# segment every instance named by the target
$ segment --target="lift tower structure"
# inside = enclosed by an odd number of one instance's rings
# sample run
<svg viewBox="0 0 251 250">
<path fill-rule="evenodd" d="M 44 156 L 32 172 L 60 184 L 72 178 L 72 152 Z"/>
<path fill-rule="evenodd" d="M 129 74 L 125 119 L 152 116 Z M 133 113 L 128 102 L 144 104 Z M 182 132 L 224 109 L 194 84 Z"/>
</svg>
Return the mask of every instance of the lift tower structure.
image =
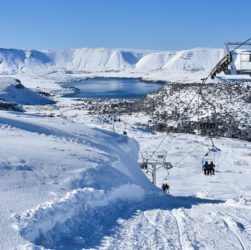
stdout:
<svg viewBox="0 0 251 250">
<path fill-rule="evenodd" d="M 223 42 L 223 47 L 225 55 L 217 64 L 213 69 L 210 74 L 211 79 L 215 78 L 216 74 L 221 73 L 222 71 L 227 75 L 250 75 L 251 77 L 251 50 L 247 50 L 241 49 L 237 50 L 237 48 L 239 48 L 242 46 L 251 46 L 251 42 L 247 42 L 251 39 L 250 37 L 247 41 L 243 42 Z M 232 50 L 231 51 L 229 46 L 238 46 L 234 49 Z"/>
</svg>

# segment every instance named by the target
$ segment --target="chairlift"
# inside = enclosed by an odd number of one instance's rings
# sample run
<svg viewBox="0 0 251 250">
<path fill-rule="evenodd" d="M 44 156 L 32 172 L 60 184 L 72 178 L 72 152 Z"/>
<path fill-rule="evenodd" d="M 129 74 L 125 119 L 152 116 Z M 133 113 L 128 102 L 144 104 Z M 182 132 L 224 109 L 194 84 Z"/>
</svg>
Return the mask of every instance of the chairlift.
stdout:
<svg viewBox="0 0 251 250">
<path fill-rule="evenodd" d="M 168 171 L 167 172 L 166 177 L 162 180 L 161 185 L 163 192 L 168 193 L 169 195 L 170 191 L 170 175 L 169 170 L 174 167 L 173 166 L 170 162 L 164 162 L 165 163 L 161 166 Z"/>
<path fill-rule="evenodd" d="M 209 130 L 216 129 L 216 123 L 214 122 L 200 122 L 199 125 L 201 130 Z"/>
<path fill-rule="evenodd" d="M 161 155 L 157 155 L 158 160 L 159 159 L 163 159 L 165 157 L 162 153 Z"/>
<path fill-rule="evenodd" d="M 163 165 L 163 169 L 164 168 L 167 170 L 171 169 L 172 167 L 173 169 L 173 165 L 169 162 L 165 162 Z"/>
<path fill-rule="evenodd" d="M 161 183 L 161 187 L 163 191 L 164 192 L 168 194 L 170 193 L 170 181 L 168 180 L 169 178 L 168 179 L 169 174 L 168 172 L 168 175 L 163 179 Z"/>
<path fill-rule="evenodd" d="M 141 164 L 140 162 L 140 168 L 142 169 L 146 169 L 147 171 L 148 167 L 148 164 L 146 162 L 142 162 Z"/>
<path fill-rule="evenodd" d="M 211 161 L 214 165 L 213 170 L 213 175 L 215 171 L 216 170 L 214 170 L 216 166 L 215 154 L 217 151 L 217 149 L 213 144 L 212 147 L 208 149 L 208 151 L 204 156 L 202 159 L 202 170 L 204 170 L 204 166 L 206 163 L 211 164 Z M 210 169 L 207 171 L 209 171 L 208 173 L 212 174 Z M 204 172 L 205 174 L 207 173 L 205 172 Z"/>
<path fill-rule="evenodd" d="M 226 75 L 232 75 L 243 74 L 250 75 L 251 77 L 251 51 L 249 50 L 238 50 L 237 52 L 237 49 L 243 46 L 250 46 L 251 44 L 250 42 L 248 42 L 251 38 L 250 38 L 243 42 L 224 42 L 223 45 L 225 55 L 217 64 L 210 73 L 211 80 L 215 78 L 217 74 L 223 71 Z M 234 46 L 232 45 L 238 46 L 231 50 L 230 50 L 229 46 Z"/>
<path fill-rule="evenodd" d="M 146 173 L 150 173 L 152 176 L 152 182 L 153 182 L 155 186 L 157 181 L 156 174 L 156 172 L 161 168 L 163 168 L 167 170 L 167 171 L 172 168 L 172 166 L 169 162 L 165 162 L 166 154 L 161 152 L 155 154 L 155 157 L 153 157 L 153 153 L 151 154 L 150 154 L 146 152 L 140 152 L 142 158 L 142 162 L 140 164 L 141 169 L 146 171 L 144 172 Z"/>
</svg>

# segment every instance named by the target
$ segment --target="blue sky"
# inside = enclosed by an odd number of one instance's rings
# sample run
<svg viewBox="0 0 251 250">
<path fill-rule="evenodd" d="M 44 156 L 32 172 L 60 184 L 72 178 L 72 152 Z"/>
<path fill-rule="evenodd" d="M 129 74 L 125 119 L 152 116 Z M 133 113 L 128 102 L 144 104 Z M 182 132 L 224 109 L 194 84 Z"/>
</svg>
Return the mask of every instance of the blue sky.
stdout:
<svg viewBox="0 0 251 250">
<path fill-rule="evenodd" d="M 124 48 L 164 50 L 175 50 L 188 49 L 196 47 L 221 47 L 222 41 L 243 41 L 251 36 L 251 0 L 135 0 L 0 0 L 0 47 L 4 48 L 39 49 L 47 49 L 93 47 Z"/>
</svg>

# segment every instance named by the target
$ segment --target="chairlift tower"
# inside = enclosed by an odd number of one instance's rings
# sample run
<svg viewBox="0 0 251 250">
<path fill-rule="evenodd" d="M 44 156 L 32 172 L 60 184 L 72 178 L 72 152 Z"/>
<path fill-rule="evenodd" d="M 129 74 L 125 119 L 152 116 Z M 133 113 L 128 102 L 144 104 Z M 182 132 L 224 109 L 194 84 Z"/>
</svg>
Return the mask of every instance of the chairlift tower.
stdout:
<svg viewBox="0 0 251 250">
<path fill-rule="evenodd" d="M 225 74 L 233 75 L 242 74 L 249 74 L 251 77 L 251 50 L 242 50 L 240 51 L 236 51 L 232 53 L 232 60 L 229 65 L 230 67 L 226 70 Z M 223 42 L 223 46 L 225 54 L 226 55 L 230 53 L 229 45 L 230 46 L 242 45 L 242 43 L 240 42 Z M 250 46 L 251 44 L 251 43 L 246 43 L 242 46 L 246 45 Z"/>
<path fill-rule="evenodd" d="M 166 162 L 166 158 L 167 152 L 163 153 L 164 152 L 156 152 L 153 154 L 154 153 L 145 152 L 141 152 L 142 162 L 140 162 L 140 167 L 143 169 L 147 169 L 147 172 L 150 172 L 152 175 L 152 182 L 156 187 L 157 177 L 157 170 L 160 170 L 158 169 L 163 168 L 167 170 L 167 171 L 173 167 L 170 162 Z"/>
<path fill-rule="evenodd" d="M 244 49 L 236 50 L 242 46 L 251 46 L 251 42 L 247 42 L 251 39 L 250 37 L 247 41 L 243 42 L 223 42 L 223 47 L 225 55 L 217 64 L 213 69 L 210 74 L 211 79 L 215 78 L 216 74 L 221 73 L 222 71 L 227 75 L 250 75 L 251 77 L 251 50 L 246 50 Z M 229 46 L 236 46 L 238 47 L 232 50 L 231 51 Z"/>
</svg>

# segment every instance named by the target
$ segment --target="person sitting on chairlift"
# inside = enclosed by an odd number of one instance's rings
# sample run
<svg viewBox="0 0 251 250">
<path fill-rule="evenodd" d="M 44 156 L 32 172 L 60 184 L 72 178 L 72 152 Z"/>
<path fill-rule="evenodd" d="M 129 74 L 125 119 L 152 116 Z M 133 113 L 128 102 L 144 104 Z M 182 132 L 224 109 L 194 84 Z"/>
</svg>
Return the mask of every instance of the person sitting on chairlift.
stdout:
<svg viewBox="0 0 251 250">
<path fill-rule="evenodd" d="M 210 168 L 210 174 L 213 175 L 214 175 L 215 171 L 214 169 L 215 167 L 215 163 L 214 165 L 213 161 L 211 161 L 209 166 Z"/>
<path fill-rule="evenodd" d="M 162 186 L 162 190 L 167 193 L 169 189 L 169 185 L 167 183 L 163 183 Z"/>
<path fill-rule="evenodd" d="M 207 160 L 203 166 L 204 174 L 205 175 L 209 175 L 210 169 L 210 164 L 209 166 L 208 162 Z"/>
</svg>

